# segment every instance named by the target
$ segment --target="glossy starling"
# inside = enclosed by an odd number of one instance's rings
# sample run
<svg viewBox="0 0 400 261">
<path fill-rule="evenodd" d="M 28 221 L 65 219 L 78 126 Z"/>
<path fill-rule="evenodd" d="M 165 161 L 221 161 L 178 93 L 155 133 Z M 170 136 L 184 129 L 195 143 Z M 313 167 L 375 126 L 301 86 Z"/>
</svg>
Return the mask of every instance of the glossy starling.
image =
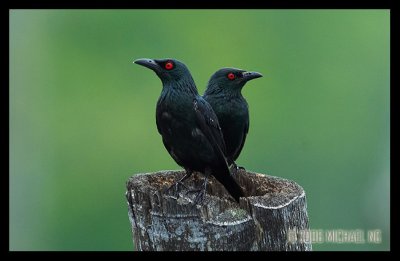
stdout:
<svg viewBox="0 0 400 261">
<path fill-rule="evenodd" d="M 205 179 L 201 191 L 196 198 L 202 200 L 204 196 L 208 176 L 213 175 L 226 189 L 235 200 L 239 203 L 239 198 L 244 196 L 241 188 L 234 180 L 229 169 L 226 157 L 226 148 L 218 119 L 210 105 L 199 95 L 195 84 L 190 72 L 184 63 L 174 59 L 136 59 L 135 63 L 153 70 L 161 80 L 163 87 L 156 108 L 156 122 L 158 130 L 162 137 L 163 144 L 176 163 L 183 167 L 186 171 L 186 175 L 177 182 L 182 182 L 189 177 L 194 170 L 205 174 Z"/>
<path fill-rule="evenodd" d="M 241 91 L 244 85 L 250 80 L 262 77 L 261 73 L 255 72 L 248 72 L 244 70 L 233 68 L 222 68 L 213 74 L 210 79 L 206 90 L 203 97 L 212 107 L 218 118 L 222 130 L 225 143 L 226 144 L 228 165 L 233 165 L 236 169 L 236 165 L 234 162 L 239 156 L 244 145 L 249 128 L 249 114 L 247 101 L 245 99 L 242 95 Z"/>
</svg>

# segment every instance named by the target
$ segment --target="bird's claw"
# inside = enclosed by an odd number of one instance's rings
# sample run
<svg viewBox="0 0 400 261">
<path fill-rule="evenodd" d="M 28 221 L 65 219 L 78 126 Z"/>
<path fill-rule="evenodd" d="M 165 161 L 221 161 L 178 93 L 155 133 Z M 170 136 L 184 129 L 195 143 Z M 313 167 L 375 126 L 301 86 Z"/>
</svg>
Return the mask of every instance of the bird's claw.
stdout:
<svg viewBox="0 0 400 261">
<path fill-rule="evenodd" d="M 187 191 L 186 194 L 193 193 L 197 193 L 197 194 L 194 199 L 194 201 L 193 201 L 195 205 L 199 205 L 200 204 L 204 201 L 205 196 L 206 192 L 205 194 L 205 189 L 203 188 L 199 189 L 192 189 Z"/>
<path fill-rule="evenodd" d="M 187 191 L 186 194 L 191 193 L 197 193 L 197 194 L 194 199 L 193 203 L 195 204 L 193 205 L 202 205 L 204 201 L 206 193 L 207 181 L 206 179 L 205 181 L 199 189 L 192 189 Z"/>
<path fill-rule="evenodd" d="M 202 189 L 191 189 L 185 192 L 187 193 L 184 194 L 194 193 L 202 191 Z"/>
<path fill-rule="evenodd" d="M 194 204 L 197 205 L 201 205 L 203 202 L 205 198 L 205 190 L 203 189 L 201 189 L 196 196 L 194 200 Z"/>
<path fill-rule="evenodd" d="M 188 187 L 187 186 L 182 183 L 184 182 L 179 181 L 175 183 L 166 189 L 165 192 L 166 193 L 172 189 L 173 188 L 175 188 L 175 192 L 179 192 L 179 187 L 181 186 L 185 188 L 187 191 L 188 189 Z"/>
<path fill-rule="evenodd" d="M 237 166 L 236 164 L 236 169 L 239 170 L 247 170 L 243 167 L 241 166 Z"/>
<path fill-rule="evenodd" d="M 245 168 L 241 166 L 236 165 L 236 163 L 233 163 L 230 168 L 233 174 L 236 175 L 239 170 L 244 170 L 245 172 Z"/>
</svg>

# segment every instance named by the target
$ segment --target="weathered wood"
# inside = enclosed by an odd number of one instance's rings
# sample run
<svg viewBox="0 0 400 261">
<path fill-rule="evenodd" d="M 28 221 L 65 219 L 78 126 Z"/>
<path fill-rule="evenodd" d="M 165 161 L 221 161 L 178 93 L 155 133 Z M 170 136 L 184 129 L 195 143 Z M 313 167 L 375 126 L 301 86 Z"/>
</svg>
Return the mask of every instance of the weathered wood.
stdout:
<svg viewBox="0 0 400 261">
<path fill-rule="evenodd" d="M 240 204 L 236 203 L 228 194 L 221 184 L 213 178 L 209 179 L 205 201 L 201 206 L 193 204 L 195 193 L 188 193 L 187 189 L 181 187 L 179 191 L 172 189 L 167 192 L 163 192 L 180 177 L 184 175 L 184 171 L 162 171 L 154 173 L 138 174 L 130 178 L 127 183 L 127 193 L 129 217 L 131 224 L 135 249 L 143 251 L 196 250 L 210 251 L 215 250 L 265 250 L 286 251 L 291 250 L 300 251 L 311 250 L 311 243 L 303 240 L 302 235 L 309 230 L 305 191 L 298 184 L 292 181 L 276 177 L 241 170 L 234 176 L 244 190 L 247 197 L 240 199 Z M 195 173 L 184 183 L 191 189 L 200 187 L 203 178 L 202 174 Z M 293 237 L 298 240 L 287 240 Z"/>
</svg>

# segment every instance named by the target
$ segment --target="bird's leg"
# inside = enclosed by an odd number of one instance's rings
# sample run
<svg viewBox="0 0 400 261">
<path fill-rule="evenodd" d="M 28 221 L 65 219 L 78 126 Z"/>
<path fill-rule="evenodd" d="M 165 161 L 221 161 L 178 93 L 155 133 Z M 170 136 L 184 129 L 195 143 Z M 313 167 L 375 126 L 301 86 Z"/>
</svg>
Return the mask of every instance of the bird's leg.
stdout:
<svg viewBox="0 0 400 261">
<path fill-rule="evenodd" d="M 164 191 L 167 192 L 171 189 L 175 187 L 176 191 L 178 191 L 179 187 L 180 186 L 181 186 L 188 190 L 188 188 L 183 182 L 191 176 L 193 172 L 190 170 L 186 170 L 186 172 L 184 176 L 168 188 Z"/>
<path fill-rule="evenodd" d="M 208 178 L 211 173 L 209 169 L 206 169 L 204 175 L 205 173 L 205 177 L 202 185 L 194 201 L 195 205 L 200 204 L 204 201 L 204 197 L 206 193 L 206 189 L 208 180 Z"/>
</svg>

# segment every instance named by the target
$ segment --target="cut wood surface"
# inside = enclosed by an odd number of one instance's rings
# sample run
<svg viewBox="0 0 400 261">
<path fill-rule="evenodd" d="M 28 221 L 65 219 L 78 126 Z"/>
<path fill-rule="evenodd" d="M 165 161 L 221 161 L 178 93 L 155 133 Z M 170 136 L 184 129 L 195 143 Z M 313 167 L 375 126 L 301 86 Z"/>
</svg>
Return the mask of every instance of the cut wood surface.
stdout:
<svg viewBox="0 0 400 261">
<path fill-rule="evenodd" d="M 249 251 L 300 251 L 311 250 L 311 243 L 304 239 L 304 234 L 309 228 L 305 193 L 302 187 L 293 181 L 285 179 L 243 170 L 239 170 L 234 177 L 244 190 L 246 197 L 240 199 L 240 204 L 236 203 L 229 195 L 221 184 L 212 177 L 208 181 L 206 196 L 201 206 L 193 203 L 196 193 L 192 193 L 182 186 L 165 192 L 176 180 L 184 175 L 184 171 L 163 171 L 152 173 L 137 174 L 128 179 L 127 186 L 128 213 L 132 230 L 134 249 L 142 251 L 173 251 L 177 250 L 188 251 L 232 251 L 236 250 Z M 199 188 L 205 178 L 199 173 L 195 173 L 185 183 L 189 190 Z"/>
</svg>

